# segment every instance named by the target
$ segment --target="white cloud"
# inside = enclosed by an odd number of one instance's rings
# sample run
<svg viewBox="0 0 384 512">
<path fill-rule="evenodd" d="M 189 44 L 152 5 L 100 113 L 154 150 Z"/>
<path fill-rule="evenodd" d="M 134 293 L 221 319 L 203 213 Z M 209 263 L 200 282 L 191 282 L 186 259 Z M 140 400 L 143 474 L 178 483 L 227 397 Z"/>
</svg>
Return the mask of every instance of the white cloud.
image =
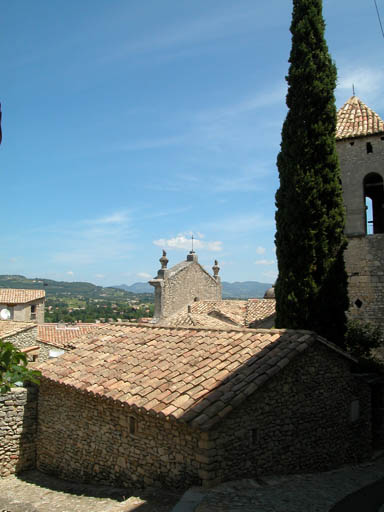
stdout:
<svg viewBox="0 0 384 512">
<path fill-rule="evenodd" d="M 256 249 L 256 254 L 260 255 L 265 254 L 266 250 L 264 247 L 260 246 L 259 245 Z"/>
<path fill-rule="evenodd" d="M 96 273 L 95 278 L 101 279 L 105 277 L 105 275 L 103 274 L 97 274 Z"/>
<path fill-rule="evenodd" d="M 151 274 L 144 272 L 139 272 L 138 274 L 137 272 L 137 277 L 145 279 L 150 279 L 152 277 Z"/>
<path fill-rule="evenodd" d="M 74 274 L 74 272 L 72 271 L 67 271 L 66 274 L 70 276 L 73 276 Z"/>
<path fill-rule="evenodd" d="M 271 265 L 275 264 L 275 261 L 273 260 L 262 259 L 260 260 L 256 260 L 255 263 L 257 265 Z"/>
<path fill-rule="evenodd" d="M 154 245 L 158 246 L 162 248 L 177 249 L 191 250 L 192 246 L 192 241 L 188 233 L 181 233 L 174 237 L 169 239 L 161 239 L 153 241 Z M 216 252 L 222 250 L 222 241 L 203 241 L 200 239 L 194 238 L 193 242 L 193 246 L 195 250 L 203 250 Z M 201 233 L 200 236 L 201 239 Z"/>
</svg>

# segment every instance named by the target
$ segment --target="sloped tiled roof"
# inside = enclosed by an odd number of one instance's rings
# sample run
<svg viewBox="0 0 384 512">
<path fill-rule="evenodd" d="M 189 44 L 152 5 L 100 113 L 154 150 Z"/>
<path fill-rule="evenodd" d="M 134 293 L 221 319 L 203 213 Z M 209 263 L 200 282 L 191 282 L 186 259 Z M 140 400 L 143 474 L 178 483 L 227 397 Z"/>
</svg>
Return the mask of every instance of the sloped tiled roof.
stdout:
<svg viewBox="0 0 384 512">
<path fill-rule="evenodd" d="M 12 289 L 0 288 L 0 303 L 12 304 L 16 304 L 27 303 L 35 300 L 40 299 L 45 297 L 45 290 L 21 289 Z"/>
<path fill-rule="evenodd" d="M 242 327 L 257 326 L 263 321 L 272 317 L 275 313 L 275 305 L 276 303 L 274 299 L 249 299 L 247 300 L 220 300 L 216 301 L 206 300 L 196 301 L 187 307 L 160 321 L 157 325 L 172 326 L 201 326 L 218 328 L 222 328 L 234 326 Z"/>
<path fill-rule="evenodd" d="M 30 329 L 36 327 L 36 323 L 30 322 L 22 322 L 7 320 L 0 320 L 0 339 L 4 339 L 8 337 L 22 332 Z"/>
<path fill-rule="evenodd" d="M 236 327 L 232 322 L 228 322 L 229 319 L 225 320 L 225 317 L 219 318 L 202 313 L 190 313 L 185 307 L 183 309 L 164 319 L 155 324 L 159 326 L 176 327 L 207 327 L 217 329 L 231 328 Z"/>
<path fill-rule="evenodd" d="M 246 326 L 257 325 L 262 321 L 266 319 L 270 318 L 275 315 L 276 309 L 276 303 L 275 299 L 249 299 L 248 301 L 246 319 Z"/>
<path fill-rule="evenodd" d="M 366 105 L 356 96 L 352 96 L 339 110 L 337 116 L 336 140 L 358 137 L 374 134 L 384 133 L 384 122 L 375 112 Z"/>
<path fill-rule="evenodd" d="M 64 348 L 73 348 L 75 345 L 73 341 L 94 329 L 100 328 L 100 324 L 87 324 L 65 325 L 53 323 L 38 324 L 38 341 Z"/>
<path fill-rule="evenodd" d="M 209 429 L 294 359 L 299 354 L 315 343 L 322 343 L 351 359 L 339 349 L 314 333 L 307 331 L 269 330 L 226 330 L 175 328 L 133 325 L 127 326 L 106 326 L 105 331 L 95 331 L 85 335 L 81 345 L 57 359 L 48 361 L 39 366 L 45 380 L 55 382 L 98 397 L 109 399 L 138 410 L 189 424 L 192 428 Z"/>
</svg>

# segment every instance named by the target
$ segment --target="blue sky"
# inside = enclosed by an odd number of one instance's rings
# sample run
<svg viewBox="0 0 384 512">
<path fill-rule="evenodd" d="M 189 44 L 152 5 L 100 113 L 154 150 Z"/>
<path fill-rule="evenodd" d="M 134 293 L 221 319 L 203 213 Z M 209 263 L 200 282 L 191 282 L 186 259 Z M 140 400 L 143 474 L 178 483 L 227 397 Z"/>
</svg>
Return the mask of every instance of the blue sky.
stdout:
<svg viewBox="0 0 384 512">
<path fill-rule="evenodd" d="M 2 174 L 2 224 L 0 273 L 111 285 L 146 280 L 157 272 L 162 248 L 167 250 L 170 266 L 185 258 L 193 232 L 200 262 L 210 268 L 218 258 L 222 280 L 274 282 L 276 275 L 274 244 L 274 195 L 278 185 L 276 162 L 284 116 L 290 39 L 291 1 L 285 0 L 256 1 L 252 0 L 75 0 L 19 0 L 2 3 L 0 38 L 2 50 L 0 92 L 3 114 L 3 142 L 0 148 L 0 170 Z M 352 82 L 358 96 L 383 117 L 384 97 L 382 93 L 384 44 L 373 1 L 353 0 L 324 0 L 327 43 L 340 73 L 336 95 L 338 108 L 352 95 Z M 384 17 L 384 0 L 377 0 L 380 11 Z"/>
</svg>

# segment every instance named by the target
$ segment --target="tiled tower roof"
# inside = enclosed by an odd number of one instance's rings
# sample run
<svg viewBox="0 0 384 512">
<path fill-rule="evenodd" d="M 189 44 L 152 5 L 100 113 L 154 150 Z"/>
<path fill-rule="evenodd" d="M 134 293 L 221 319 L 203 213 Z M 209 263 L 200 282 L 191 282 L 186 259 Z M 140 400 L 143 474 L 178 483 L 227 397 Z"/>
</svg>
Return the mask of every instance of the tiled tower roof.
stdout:
<svg viewBox="0 0 384 512">
<path fill-rule="evenodd" d="M 349 138 L 360 137 L 375 134 L 384 133 L 384 122 L 375 112 L 366 105 L 356 96 L 352 96 L 339 110 L 337 116 L 336 140 L 339 140 Z"/>
</svg>

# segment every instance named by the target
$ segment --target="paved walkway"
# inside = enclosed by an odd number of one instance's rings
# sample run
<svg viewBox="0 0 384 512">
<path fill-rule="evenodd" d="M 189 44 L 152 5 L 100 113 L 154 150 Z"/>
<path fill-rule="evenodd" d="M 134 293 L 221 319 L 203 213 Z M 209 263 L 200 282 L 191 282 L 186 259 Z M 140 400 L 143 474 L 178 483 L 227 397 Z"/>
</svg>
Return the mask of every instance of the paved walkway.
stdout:
<svg viewBox="0 0 384 512">
<path fill-rule="evenodd" d="M 375 461 L 354 466 L 348 466 L 332 471 L 315 474 L 268 478 L 258 482 L 248 479 L 225 483 L 207 491 L 200 489 L 193 489 L 194 503 L 189 500 L 182 499 L 174 509 L 175 512 L 330 512 L 333 506 L 347 496 L 363 487 L 374 484 L 367 495 L 361 494 L 360 499 L 360 508 L 351 508 L 351 502 L 357 504 L 356 496 L 352 499 L 346 500 L 346 508 L 341 508 L 341 504 L 334 512 L 384 512 L 384 508 L 379 510 L 380 505 L 384 502 L 384 494 L 381 489 L 379 480 L 384 478 L 384 457 Z M 372 499 L 371 509 L 366 505 Z"/>
<path fill-rule="evenodd" d="M 172 512 L 332 512 L 384 512 L 384 465 L 384 456 L 374 461 L 319 474 L 266 478 L 262 481 L 247 479 L 229 482 L 208 490 L 197 488 L 189 489 L 180 500 L 180 493 L 154 488 L 143 491 L 113 488 L 100 485 L 90 485 L 67 482 L 31 470 L 17 477 L 13 476 L 0 479 L 0 512 Z"/>
<path fill-rule="evenodd" d="M 5 478 L 0 478 L 0 512 L 134 512 L 169 512 L 179 500 L 181 493 L 152 488 L 144 491 L 114 488 L 106 486 L 82 484 L 63 481 L 36 471 L 29 471 L 17 476 L 12 476 Z"/>
</svg>

